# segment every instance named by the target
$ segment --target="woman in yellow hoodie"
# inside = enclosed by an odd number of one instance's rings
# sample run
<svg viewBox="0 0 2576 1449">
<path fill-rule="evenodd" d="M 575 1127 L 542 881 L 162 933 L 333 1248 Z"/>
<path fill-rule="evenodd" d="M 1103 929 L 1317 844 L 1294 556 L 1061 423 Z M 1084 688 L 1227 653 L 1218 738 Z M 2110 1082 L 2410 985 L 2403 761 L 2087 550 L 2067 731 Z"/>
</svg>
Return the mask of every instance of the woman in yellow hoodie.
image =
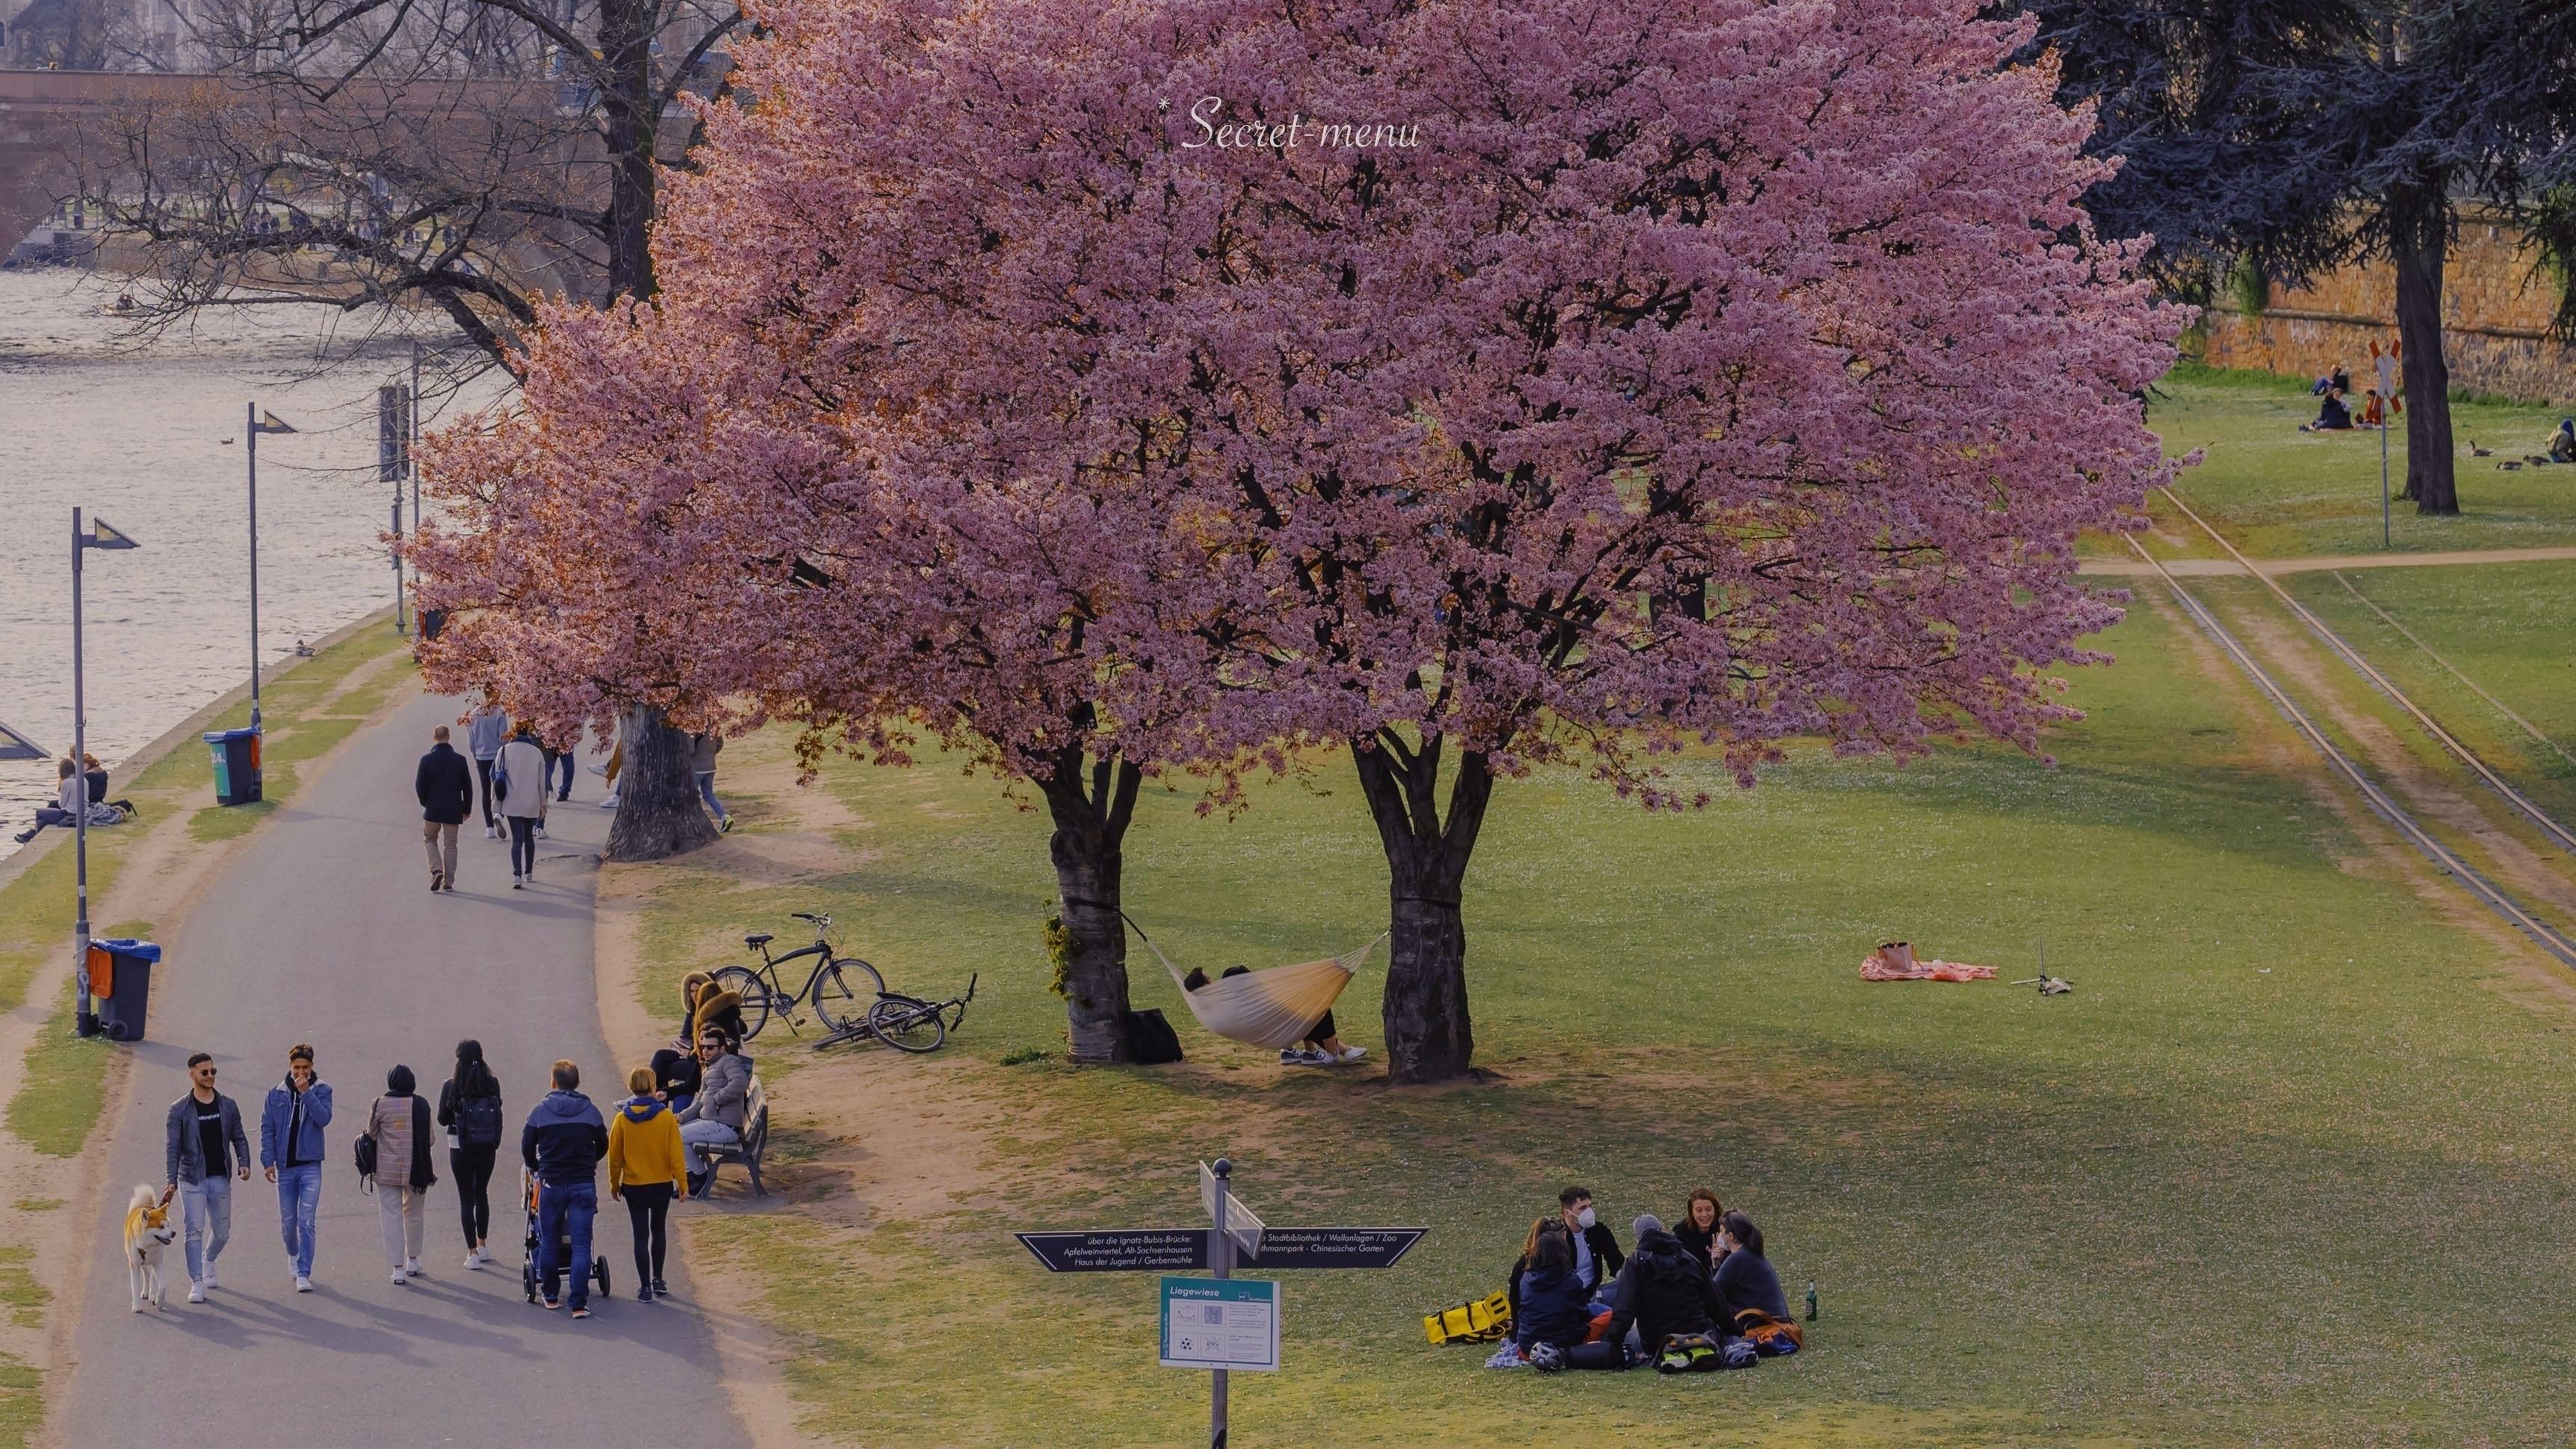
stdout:
<svg viewBox="0 0 2576 1449">
<path fill-rule="evenodd" d="M 629 1074 L 630 1098 L 620 1103 L 609 1124 L 607 1156 L 611 1197 L 624 1199 L 630 1215 L 639 1288 L 637 1298 L 645 1303 L 669 1294 L 663 1276 L 667 1242 L 666 1215 L 685 1172 L 681 1135 L 676 1119 L 656 1090 L 653 1070 L 641 1066 Z"/>
</svg>

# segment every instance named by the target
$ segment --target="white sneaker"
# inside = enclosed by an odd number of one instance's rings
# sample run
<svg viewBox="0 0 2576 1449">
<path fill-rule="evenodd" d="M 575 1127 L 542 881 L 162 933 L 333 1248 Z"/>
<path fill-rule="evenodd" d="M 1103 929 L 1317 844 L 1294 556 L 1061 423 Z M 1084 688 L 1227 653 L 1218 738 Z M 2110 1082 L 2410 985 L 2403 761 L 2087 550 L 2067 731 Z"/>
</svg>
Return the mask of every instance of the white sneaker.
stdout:
<svg viewBox="0 0 2576 1449">
<path fill-rule="evenodd" d="M 192 1279 L 187 1296 L 187 1302 L 194 1304 L 201 1304 L 206 1301 L 203 1283 Z"/>
<path fill-rule="evenodd" d="M 424 1271 L 417 1258 L 406 1259 L 404 1267 L 407 1274 L 413 1276 L 425 1276 Z"/>
<path fill-rule="evenodd" d="M 487 1244 L 477 1246 L 472 1255 L 477 1265 L 488 1265 L 491 1260 Z"/>
<path fill-rule="evenodd" d="M 1313 1066 L 1329 1065 L 1334 1061 L 1333 1055 L 1320 1049 L 1300 1050 L 1297 1055 L 1297 1064 Z"/>
<path fill-rule="evenodd" d="M 619 803 L 619 794 L 613 793 L 603 798 L 599 803 L 599 808 L 606 810 L 613 810 L 617 808 Z"/>
<path fill-rule="evenodd" d="M 484 838 L 489 839 L 495 839 L 499 838 L 499 833 L 496 827 L 487 824 Z"/>
<path fill-rule="evenodd" d="M 547 838 L 546 832 L 543 826 L 540 825 L 533 828 L 532 833 L 533 837 L 537 839 L 543 839 Z"/>
<path fill-rule="evenodd" d="M 1348 1046 L 1337 1056 L 1328 1055 L 1327 1059 L 1334 1064 L 1352 1064 L 1360 1061 L 1367 1056 L 1366 1048 L 1357 1046 Z"/>
<path fill-rule="evenodd" d="M 402 1267 L 397 1266 L 391 1270 L 391 1283 L 396 1286 L 407 1286 L 407 1279 L 405 1271 Z"/>
<path fill-rule="evenodd" d="M 314 1291 L 312 1282 L 309 1277 L 299 1275 L 295 1279 L 295 1291 L 299 1293 L 309 1293 Z"/>
<path fill-rule="evenodd" d="M 587 766 L 589 772 L 595 775 L 605 776 L 608 768 L 604 762 L 595 762 Z"/>
<path fill-rule="evenodd" d="M 219 1286 L 216 1262 L 209 1258 L 203 1265 L 203 1276 L 201 1281 L 204 1288 L 210 1290 Z"/>
</svg>

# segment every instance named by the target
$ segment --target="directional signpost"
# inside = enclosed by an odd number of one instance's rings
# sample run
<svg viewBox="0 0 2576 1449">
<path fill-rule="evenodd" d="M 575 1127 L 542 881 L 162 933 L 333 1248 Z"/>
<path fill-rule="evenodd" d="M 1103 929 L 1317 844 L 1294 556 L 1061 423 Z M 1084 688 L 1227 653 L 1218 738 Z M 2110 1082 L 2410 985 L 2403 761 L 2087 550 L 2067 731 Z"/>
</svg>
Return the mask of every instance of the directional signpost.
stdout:
<svg viewBox="0 0 2576 1449">
<path fill-rule="evenodd" d="M 1159 1321 L 1160 1362 L 1167 1367 L 1211 1370 L 1211 1449 L 1223 1449 L 1227 1441 L 1228 1372 L 1235 1369 L 1277 1370 L 1282 1316 L 1279 1284 L 1265 1280 L 1232 1280 L 1232 1270 L 1392 1268 L 1428 1230 L 1424 1228 L 1270 1228 L 1230 1190 L 1231 1162 L 1201 1163 L 1201 1201 L 1213 1224 L 1210 1229 L 1116 1229 L 1018 1233 L 1016 1237 L 1050 1272 L 1173 1272 L 1212 1269 L 1213 1278 L 1162 1277 Z"/>
</svg>

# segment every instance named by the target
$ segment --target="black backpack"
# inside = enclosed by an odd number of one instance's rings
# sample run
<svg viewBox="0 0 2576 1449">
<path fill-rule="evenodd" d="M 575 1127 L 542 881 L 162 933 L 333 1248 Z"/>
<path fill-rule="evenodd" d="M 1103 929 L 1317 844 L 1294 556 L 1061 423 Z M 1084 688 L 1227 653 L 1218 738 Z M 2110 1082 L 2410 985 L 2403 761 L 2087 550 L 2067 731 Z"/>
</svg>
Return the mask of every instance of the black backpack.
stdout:
<svg viewBox="0 0 2576 1449">
<path fill-rule="evenodd" d="M 354 1141 L 353 1147 L 356 1170 L 362 1179 L 373 1178 L 377 1168 L 376 1142 L 371 1134 L 361 1133 Z"/>
<path fill-rule="evenodd" d="M 503 1135 L 502 1103 L 498 1097 L 485 1096 L 459 1099 L 455 1111 L 457 1134 L 461 1146 L 469 1148 L 496 1148 L 501 1144 Z"/>
<path fill-rule="evenodd" d="M 1131 1048 L 1133 1062 L 1147 1065 L 1177 1062 L 1184 1059 L 1175 1031 L 1158 1008 L 1139 1012 L 1127 1012 L 1124 1023 Z"/>
</svg>

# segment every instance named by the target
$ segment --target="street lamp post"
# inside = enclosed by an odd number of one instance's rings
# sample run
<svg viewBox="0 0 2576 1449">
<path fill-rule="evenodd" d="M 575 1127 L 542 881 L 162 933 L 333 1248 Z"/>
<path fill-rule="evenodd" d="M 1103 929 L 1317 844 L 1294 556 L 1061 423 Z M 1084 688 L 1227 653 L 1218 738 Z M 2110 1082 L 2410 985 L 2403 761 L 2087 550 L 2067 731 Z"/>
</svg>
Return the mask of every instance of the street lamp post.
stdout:
<svg viewBox="0 0 2576 1449">
<path fill-rule="evenodd" d="M 262 433 L 292 434 L 297 430 L 261 410 L 254 402 L 246 404 L 247 442 L 250 615 L 252 659 L 250 728 L 256 733 L 262 728 L 259 645 L 257 550 L 256 472 L 257 440 Z"/>
<path fill-rule="evenodd" d="M 75 950 L 76 1032 L 82 1036 L 96 1035 L 99 1027 L 89 1005 L 90 989 L 87 956 L 90 934 L 86 870 L 86 828 L 89 804 L 86 779 L 82 582 L 84 552 L 90 549 L 133 549 L 137 543 L 102 520 L 92 520 L 92 530 L 84 531 L 81 509 L 73 509 L 72 591 L 74 740 L 71 759 L 75 770 L 84 780 L 79 809 L 75 814 L 76 896 Z"/>
</svg>

